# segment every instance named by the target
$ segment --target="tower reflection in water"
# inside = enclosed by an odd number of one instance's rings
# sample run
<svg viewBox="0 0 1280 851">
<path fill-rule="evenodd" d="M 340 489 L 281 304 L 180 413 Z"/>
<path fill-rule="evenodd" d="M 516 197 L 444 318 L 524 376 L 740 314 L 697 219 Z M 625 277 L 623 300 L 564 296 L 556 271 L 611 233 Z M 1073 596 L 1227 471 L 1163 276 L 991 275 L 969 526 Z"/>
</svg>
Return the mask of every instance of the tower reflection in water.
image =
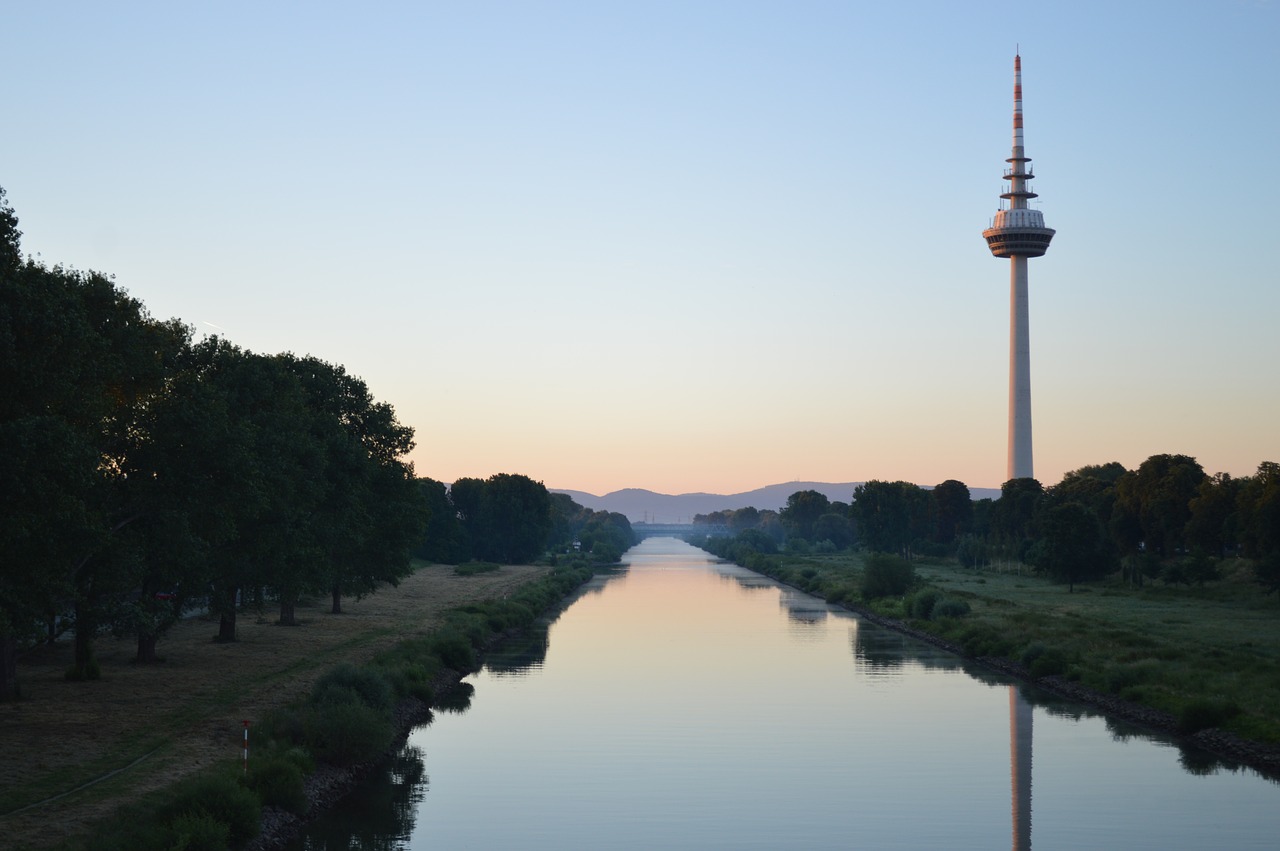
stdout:
<svg viewBox="0 0 1280 851">
<path fill-rule="evenodd" d="M 1031 843 L 1032 728 L 1033 718 L 1032 706 L 1024 699 L 1018 686 L 1009 685 L 1011 802 L 1012 808 L 1012 851 L 1029 851 Z"/>
</svg>

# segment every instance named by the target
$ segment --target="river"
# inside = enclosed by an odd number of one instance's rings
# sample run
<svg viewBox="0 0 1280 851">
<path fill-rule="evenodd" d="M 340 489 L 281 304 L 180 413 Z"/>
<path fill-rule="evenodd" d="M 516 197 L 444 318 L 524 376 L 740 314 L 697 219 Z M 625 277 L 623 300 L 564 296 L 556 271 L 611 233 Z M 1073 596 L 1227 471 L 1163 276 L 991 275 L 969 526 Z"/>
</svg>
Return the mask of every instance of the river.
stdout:
<svg viewBox="0 0 1280 851">
<path fill-rule="evenodd" d="M 627 553 L 625 569 L 590 581 L 545 632 L 490 658 L 484 669 L 464 681 L 475 689 L 469 701 L 414 731 L 393 765 L 311 827 L 296 849 L 1027 849 L 1274 849 L 1280 836 L 1280 785 L 1257 774 L 984 671 L 951 654 L 892 632 L 673 539 L 648 539 Z"/>
</svg>

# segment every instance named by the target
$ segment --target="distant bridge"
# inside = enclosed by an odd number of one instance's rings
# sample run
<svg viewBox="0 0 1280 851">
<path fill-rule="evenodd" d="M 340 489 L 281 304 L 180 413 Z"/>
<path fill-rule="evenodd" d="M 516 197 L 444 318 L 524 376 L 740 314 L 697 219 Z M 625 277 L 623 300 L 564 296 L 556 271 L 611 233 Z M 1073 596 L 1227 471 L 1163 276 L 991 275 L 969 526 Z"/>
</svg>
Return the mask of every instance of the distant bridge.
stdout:
<svg viewBox="0 0 1280 851">
<path fill-rule="evenodd" d="M 690 524 L 637 522 L 630 525 L 638 540 L 650 537 L 673 537 L 683 539 L 690 536 L 702 536 L 729 535 L 727 526 L 716 524 Z"/>
</svg>

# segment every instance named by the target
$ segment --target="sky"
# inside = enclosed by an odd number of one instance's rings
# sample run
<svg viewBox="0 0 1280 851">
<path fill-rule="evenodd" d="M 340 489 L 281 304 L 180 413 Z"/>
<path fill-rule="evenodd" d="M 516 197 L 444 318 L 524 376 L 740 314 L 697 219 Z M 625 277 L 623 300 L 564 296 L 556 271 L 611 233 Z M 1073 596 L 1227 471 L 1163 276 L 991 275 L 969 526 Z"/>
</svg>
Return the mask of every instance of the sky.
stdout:
<svg viewBox="0 0 1280 851">
<path fill-rule="evenodd" d="M 997 208 L 1010 147 L 1013 55 L 1022 54 L 1026 142 L 1046 223 L 1058 231 L 1047 256 L 1030 262 L 1030 322 L 1035 473 L 1048 486 L 1079 466 L 1117 461 L 1132 469 L 1157 452 L 1194 455 L 1209 473 L 1252 474 L 1260 462 L 1280 460 L 1280 109 L 1280 3 L 1263 0 L 1041 3 L 702 2 L 30 3 L 2 0 L 0 75 L 6 82 L 0 182 L 20 220 L 24 251 L 49 263 L 108 273 L 161 320 L 173 317 L 261 354 L 289 351 L 344 365 L 416 430 L 415 472 L 441 480 L 520 472 L 557 489 L 735 493 L 778 482 L 892 480 L 998 487 L 1005 477 L 1010 272 L 980 238 Z"/>
</svg>

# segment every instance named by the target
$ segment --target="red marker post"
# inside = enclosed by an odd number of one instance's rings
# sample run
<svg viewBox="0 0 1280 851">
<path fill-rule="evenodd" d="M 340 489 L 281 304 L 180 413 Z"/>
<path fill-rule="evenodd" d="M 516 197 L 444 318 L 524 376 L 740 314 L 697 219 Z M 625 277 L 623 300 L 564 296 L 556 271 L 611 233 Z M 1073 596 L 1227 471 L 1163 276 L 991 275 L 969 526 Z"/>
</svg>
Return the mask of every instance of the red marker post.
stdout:
<svg viewBox="0 0 1280 851">
<path fill-rule="evenodd" d="M 243 735 L 243 756 L 244 772 L 247 776 L 248 764 L 249 742 L 249 734 L 250 720 L 243 720 L 243 726 L 244 730 Z"/>
</svg>

